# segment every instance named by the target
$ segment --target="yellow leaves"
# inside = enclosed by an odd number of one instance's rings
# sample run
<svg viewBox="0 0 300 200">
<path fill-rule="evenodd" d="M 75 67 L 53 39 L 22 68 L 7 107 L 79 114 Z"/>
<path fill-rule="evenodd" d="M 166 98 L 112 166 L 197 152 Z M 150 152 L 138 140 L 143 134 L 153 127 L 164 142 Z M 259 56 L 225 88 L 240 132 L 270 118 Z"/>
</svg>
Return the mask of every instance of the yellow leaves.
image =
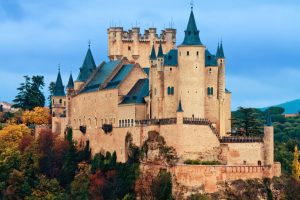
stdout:
<svg viewBox="0 0 300 200">
<path fill-rule="evenodd" d="M 49 122 L 50 116 L 50 112 L 48 108 L 42 107 L 35 107 L 33 111 L 27 111 L 23 112 L 22 117 L 22 119 L 23 123 L 28 124 L 37 124 L 35 125 L 48 124 Z"/>
<path fill-rule="evenodd" d="M 10 124 L 2 129 L 1 131 L 0 129 L 0 146 L 15 147 L 19 144 L 20 140 L 26 135 L 29 135 L 31 131 L 30 130 L 26 125 L 22 124 L 16 125 L 18 124 Z"/>
</svg>

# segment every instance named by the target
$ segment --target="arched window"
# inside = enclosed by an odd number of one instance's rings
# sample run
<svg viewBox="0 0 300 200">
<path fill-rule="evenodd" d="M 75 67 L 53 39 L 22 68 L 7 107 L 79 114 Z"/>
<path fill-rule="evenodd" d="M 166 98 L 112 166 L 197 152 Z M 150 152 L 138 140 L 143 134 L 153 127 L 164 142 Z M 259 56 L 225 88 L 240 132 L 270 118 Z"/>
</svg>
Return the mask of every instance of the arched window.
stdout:
<svg viewBox="0 0 300 200">
<path fill-rule="evenodd" d="M 207 95 L 210 95 L 210 87 L 208 87 L 207 90 Z"/>
<path fill-rule="evenodd" d="M 62 99 L 59 99 L 59 103 L 62 104 Z"/>
<path fill-rule="evenodd" d="M 171 88 L 169 86 L 167 89 L 167 94 L 170 95 L 171 93 Z"/>
<path fill-rule="evenodd" d="M 260 165 L 262 164 L 260 160 L 258 162 L 258 166 L 262 166 Z"/>
<path fill-rule="evenodd" d="M 171 87 L 171 94 L 174 95 L 174 87 Z"/>
</svg>

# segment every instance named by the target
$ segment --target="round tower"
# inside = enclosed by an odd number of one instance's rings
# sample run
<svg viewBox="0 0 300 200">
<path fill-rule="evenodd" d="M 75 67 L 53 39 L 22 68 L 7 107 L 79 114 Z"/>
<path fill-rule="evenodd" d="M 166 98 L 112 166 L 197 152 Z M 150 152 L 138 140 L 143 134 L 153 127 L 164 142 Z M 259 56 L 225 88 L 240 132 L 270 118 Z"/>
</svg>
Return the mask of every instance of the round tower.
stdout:
<svg viewBox="0 0 300 200">
<path fill-rule="evenodd" d="M 178 63 L 179 67 L 178 88 L 179 91 L 178 96 L 180 96 L 182 104 L 185 108 L 183 113 L 184 117 L 190 117 L 205 118 L 205 54 L 205 46 L 201 43 L 194 16 L 192 9 L 191 11 L 187 28 L 185 31 L 185 37 L 183 42 L 178 48 Z"/>
<path fill-rule="evenodd" d="M 267 117 L 267 121 L 264 127 L 264 139 L 263 137 L 264 145 L 264 165 L 265 165 L 269 166 L 274 164 L 274 128 L 272 125 L 271 117 L 268 111 Z"/>
</svg>

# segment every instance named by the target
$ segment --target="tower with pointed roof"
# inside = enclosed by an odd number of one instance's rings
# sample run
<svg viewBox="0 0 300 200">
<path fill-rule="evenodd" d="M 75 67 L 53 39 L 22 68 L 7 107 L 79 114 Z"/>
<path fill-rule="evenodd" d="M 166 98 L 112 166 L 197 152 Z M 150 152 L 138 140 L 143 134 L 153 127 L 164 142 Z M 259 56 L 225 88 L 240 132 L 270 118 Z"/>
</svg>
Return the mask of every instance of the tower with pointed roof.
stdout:
<svg viewBox="0 0 300 200">
<path fill-rule="evenodd" d="M 66 117 L 66 98 L 65 89 L 62 80 L 60 71 L 60 67 L 58 73 L 54 88 L 52 99 L 51 98 L 52 104 L 52 122 L 53 120 L 52 127 L 54 131 L 59 132 L 61 131 L 61 119 Z"/>
<path fill-rule="evenodd" d="M 193 8 L 192 6 L 183 42 L 178 48 L 178 64 L 179 68 L 178 81 L 178 92 L 181 98 L 181 102 L 184 108 L 185 108 L 183 113 L 184 117 L 190 117 L 205 118 L 205 54 L 205 47 L 201 42 L 194 15 Z"/>
<path fill-rule="evenodd" d="M 80 71 L 78 76 L 74 84 L 74 87 L 75 91 L 79 90 L 81 87 L 88 79 L 96 68 L 96 66 L 90 47 L 90 43 L 83 63 L 81 67 L 80 66 Z"/>
</svg>

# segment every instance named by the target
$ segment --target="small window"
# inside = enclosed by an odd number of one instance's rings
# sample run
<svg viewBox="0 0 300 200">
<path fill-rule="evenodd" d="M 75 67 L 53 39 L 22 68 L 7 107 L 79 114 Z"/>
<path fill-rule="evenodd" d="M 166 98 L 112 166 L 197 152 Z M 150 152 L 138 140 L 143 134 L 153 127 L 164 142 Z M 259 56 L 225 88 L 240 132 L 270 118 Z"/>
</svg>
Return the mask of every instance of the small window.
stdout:
<svg viewBox="0 0 300 200">
<path fill-rule="evenodd" d="M 208 87 L 207 90 L 207 94 L 209 95 L 213 95 L 213 87 Z"/>
<path fill-rule="evenodd" d="M 129 45 L 128 47 L 128 51 L 131 51 L 131 47 Z"/>
<path fill-rule="evenodd" d="M 171 87 L 171 94 L 174 95 L 174 87 Z"/>
<path fill-rule="evenodd" d="M 167 94 L 170 95 L 171 93 L 171 88 L 169 86 L 167 89 Z"/>
<path fill-rule="evenodd" d="M 262 164 L 260 160 L 258 162 L 258 166 L 261 166 Z"/>
<path fill-rule="evenodd" d="M 170 68 L 170 71 L 172 71 L 172 68 Z"/>
<path fill-rule="evenodd" d="M 196 55 L 197 53 L 197 56 L 199 56 L 199 52 L 197 51 Z"/>
<path fill-rule="evenodd" d="M 210 69 L 209 67 L 209 73 L 213 72 L 212 71 L 211 67 Z"/>
<path fill-rule="evenodd" d="M 187 56 L 189 56 L 189 51 L 187 51 Z"/>
<path fill-rule="evenodd" d="M 59 103 L 62 104 L 62 99 L 59 99 Z"/>
</svg>

